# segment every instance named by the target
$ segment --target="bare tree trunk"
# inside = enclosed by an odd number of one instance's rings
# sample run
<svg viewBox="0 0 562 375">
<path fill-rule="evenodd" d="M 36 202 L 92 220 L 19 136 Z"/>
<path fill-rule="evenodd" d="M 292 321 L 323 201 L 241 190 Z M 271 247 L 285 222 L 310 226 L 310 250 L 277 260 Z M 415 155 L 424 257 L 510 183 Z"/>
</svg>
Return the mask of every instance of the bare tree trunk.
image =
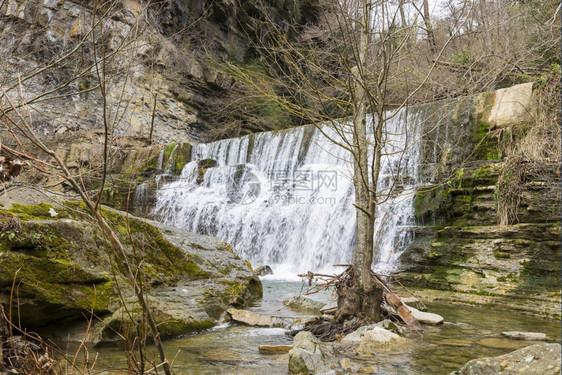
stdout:
<svg viewBox="0 0 562 375">
<path fill-rule="evenodd" d="M 382 290 L 376 284 L 371 275 L 371 265 L 373 260 L 374 244 L 375 201 L 371 193 L 371 187 L 369 175 L 369 164 L 367 130 L 367 96 L 364 77 L 370 33 L 372 3 L 368 0 L 364 0 L 361 24 L 361 29 L 357 60 L 358 65 L 351 70 L 355 84 L 354 99 L 353 132 L 352 151 L 354 162 L 353 182 L 355 190 L 356 222 L 356 247 L 353 258 L 350 282 L 343 282 L 338 284 L 338 312 L 336 318 L 340 322 L 351 316 L 368 321 L 380 321 L 380 307 L 382 299 Z"/>
<path fill-rule="evenodd" d="M 404 9 L 404 0 L 400 0 L 399 4 L 398 4 L 401 20 L 401 28 L 405 29 L 407 26 L 407 20 Z"/>
<path fill-rule="evenodd" d="M 488 15 L 487 8 L 485 0 L 479 0 L 479 10 L 480 16 L 479 25 L 481 28 L 484 46 L 487 51 L 489 51 L 490 43 L 490 29 L 488 19 Z"/>
<path fill-rule="evenodd" d="M 437 46 L 436 42 L 435 37 L 431 23 L 429 11 L 429 7 L 428 0 L 423 0 L 423 18 L 425 25 L 426 30 L 430 49 L 432 53 L 436 53 L 437 51 Z"/>
</svg>

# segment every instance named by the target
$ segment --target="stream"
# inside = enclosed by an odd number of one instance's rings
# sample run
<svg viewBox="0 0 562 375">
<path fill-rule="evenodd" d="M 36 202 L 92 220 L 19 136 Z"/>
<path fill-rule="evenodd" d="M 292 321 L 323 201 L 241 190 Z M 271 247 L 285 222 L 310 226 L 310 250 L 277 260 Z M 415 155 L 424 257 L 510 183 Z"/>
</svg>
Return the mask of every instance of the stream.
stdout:
<svg viewBox="0 0 562 375">
<path fill-rule="evenodd" d="M 516 313 L 472 307 L 435 304 L 426 304 L 429 311 L 442 315 L 446 322 L 440 326 L 426 326 L 426 333 L 407 348 L 396 352 L 384 352 L 364 362 L 379 369 L 375 374 L 447 374 L 461 367 L 469 360 L 481 357 L 498 356 L 536 342 L 513 340 L 500 337 L 501 331 L 523 331 L 544 332 L 553 341 L 560 341 L 560 322 L 527 317 Z M 172 359 L 175 372 L 179 375 L 235 374 L 250 375 L 264 375 L 287 374 L 288 355 L 263 355 L 258 352 L 258 345 L 290 345 L 292 340 L 282 328 L 258 328 L 226 323 L 200 333 L 171 340 L 165 342 L 168 357 Z M 298 294 L 307 288 L 302 283 L 263 279 L 264 297 L 249 309 L 255 312 L 290 318 L 306 316 L 285 308 L 281 300 Z M 98 370 L 104 369 L 103 374 L 125 374 L 126 362 L 122 349 L 99 349 Z M 311 298 L 323 301 L 329 299 L 328 294 L 311 295 Z"/>
</svg>

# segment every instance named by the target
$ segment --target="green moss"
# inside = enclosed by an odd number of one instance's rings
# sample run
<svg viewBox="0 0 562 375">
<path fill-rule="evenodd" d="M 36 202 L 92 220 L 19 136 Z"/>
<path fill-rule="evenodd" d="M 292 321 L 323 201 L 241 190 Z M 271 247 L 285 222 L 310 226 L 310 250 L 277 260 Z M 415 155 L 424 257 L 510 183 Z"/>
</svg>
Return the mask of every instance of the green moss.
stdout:
<svg viewBox="0 0 562 375">
<path fill-rule="evenodd" d="M 490 132 L 490 126 L 487 122 L 483 121 L 478 123 L 474 127 L 471 135 L 474 148 L 473 158 L 477 160 L 498 160 L 502 158 L 502 153 L 501 146 L 498 140 L 491 137 Z"/>
<path fill-rule="evenodd" d="M 104 283 L 100 283 L 96 285 L 88 286 L 83 286 L 81 291 L 86 297 L 78 300 L 78 303 L 83 306 L 87 306 L 89 308 L 93 308 L 96 310 L 108 310 L 111 298 L 115 295 L 113 289 L 114 285 L 114 281 L 108 281 Z"/>
<path fill-rule="evenodd" d="M 475 291 L 474 294 L 484 296 L 489 296 L 494 294 L 488 291 L 482 290 L 478 290 L 480 291 Z"/>
<path fill-rule="evenodd" d="M 450 189 L 448 189 L 443 186 L 439 186 L 434 188 L 425 190 L 418 190 L 415 195 L 414 204 L 415 215 L 417 219 L 423 219 L 427 218 L 431 215 L 442 216 L 447 217 L 447 213 L 452 202 L 452 196 L 450 193 Z"/>
<path fill-rule="evenodd" d="M 221 294 L 222 299 L 226 304 L 240 307 L 246 305 L 250 301 L 263 295 L 262 283 L 256 278 L 252 278 L 243 281 L 235 280 L 222 280 L 218 283 L 227 286 Z"/>
<path fill-rule="evenodd" d="M 456 171 L 456 175 L 455 177 L 458 184 L 457 188 L 460 189 L 462 188 L 462 182 L 464 175 L 464 168 L 461 168 Z"/>
<path fill-rule="evenodd" d="M 289 373 L 295 375 L 307 375 L 311 373 L 312 373 L 308 368 L 304 362 L 300 357 L 295 358 L 291 358 L 289 362 Z"/>
<path fill-rule="evenodd" d="M 104 313 L 107 309 L 110 293 L 107 285 L 109 281 L 97 275 L 92 274 L 70 261 L 40 258 L 23 254 L 12 253 L 1 256 L 0 267 L 0 290 L 8 293 L 14 280 L 18 286 L 18 297 L 23 298 L 32 298 L 38 303 L 42 303 L 63 306 L 68 309 L 81 310 L 92 310 L 96 313 Z M 100 283 L 99 300 L 95 305 L 91 293 L 87 293 L 92 286 Z"/>
<path fill-rule="evenodd" d="M 231 253 L 231 254 L 235 254 L 234 250 L 233 249 L 230 244 L 224 242 L 217 246 L 217 250 L 221 251 L 225 251 Z"/>
<path fill-rule="evenodd" d="M 223 299 L 229 304 L 237 306 L 241 306 L 245 304 L 244 295 L 248 286 L 238 281 L 223 280 L 218 282 L 227 286 L 222 295 Z"/>
<path fill-rule="evenodd" d="M 511 257 L 509 253 L 498 251 L 494 251 L 494 253 L 493 254 L 496 259 L 507 259 Z"/>
<path fill-rule="evenodd" d="M 160 230 L 146 222 L 138 219 L 124 216 L 117 212 L 100 208 L 100 212 L 115 232 L 119 234 L 123 243 L 138 250 L 133 258 L 136 264 L 143 263 L 152 267 L 151 272 L 146 276 L 157 275 L 169 276 L 178 275 L 187 275 L 191 279 L 208 279 L 210 276 L 206 271 L 202 270 L 192 257 L 182 250 L 165 239 Z M 154 279 L 150 279 L 147 281 L 160 281 L 158 276 L 158 280 Z"/>
<path fill-rule="evenodd" d="M 280 105 L 275 101 L 271 100 L 257 101 L 255 105 L 256 110 L 255 111 L 257 115 L 262 116 L 276 128 L 286 128 L 291 125 L 291 121 L 290 117 L 289 112 Z"/>
<path fill-rule="evenodd" d="M 192 261 L 188 261 L 184 269 L 185 273 L 191 277 L 191 279 L 208 279 L 210 276 L 207 272 L 203 271 L 196 263 Z"/>
<path fill-rule="evenodd" d="M 450 290 L 452 289 L 449 282 L 447 280 L 447 271 L 445 267 L 439 266 L 435 266 L 432 273 L 422 274 L 422 285 L 428 287 L 435 289 L 444 290 Z"/>
<path fill-rule="evenodd" d="M 12 220 L 18 220 L 13 218 L 0 217 L 0 227 L 3 228 L 0 234 L 0 252 L 6 252 L 10 251 L 24 253 L 38 257 L 45 257 L 53 259 L 68 259 L 66 251 L 69 247 L 68 241 L 50 226 L 37 224 L 32 221 L 28 222 L 24 221 L 18 223 L 17 227 L 11 228 L 7 227 Z"/>
<path fill-rule="evenodd" d="M 97 283 L 105 280 L 97 276 L 86 271 L 72 262 L 63 260 L 41 258 L 25 254 L 15 253 L 11 253 L 3 255 L 1 267 L 3 271 L 0 280 L 0 285 L 11 285 L 14 276 L 17 271 L 18 277 L 28 280 L 37 280 L 38 283 L 46 282 L 51 283 L 72 284 Z"/>
<path fill-rule="evenodd" d="M 171 154 L 176 146 L 177 146 L 177 142 L 171 142 L 164 150 L 164 155 L 163 153 L 164 161 L 167 162 L 171 155 Z"/>
<path fill-rule="evenodd" d="M 433 251 L 428 254 L 428 259 L 430 260 L 434 260 L 439 258 L 443 256 L 444 255 L 438 252 Z"/>
<path fill-rule="evenodd" d="M 0 214 L 11 216 L 15 216 L 23 220 L 41 220 L 50 219 L 57 218 L 55 219 L 65 218 L 69 216 L 67 211 L 63 208 L 59 208 L 55 209 L 52 205 L 42 202 L 37 205 L 30 205 L 28 206 L 15 203 L 11 206 L 13 207 L 9 210 L 0 210 Z M 55 216 L 51 215 L 51 210 L 53 210 L 57 213 Z"/>
<path fill-rule="evenodd" d="M 543 293 L 549 291 L 556 291 L 560 290 L 561 279 L 560 268 L 560 261 L 561 251 L 560 246 L 553 249 L 541 242 L 533 242 L 529 245 L 528 252 L 530 256 L 528 261 L 522 263 L 523 269 L 520 273 L 520 283 L 519 288 L 523 291 L 532 291 L 539 290 Z"/>
<path fill-rule="evenodd" d="M 181 335 L 201 331 L 212 327 L 216 324 L 212 320 L 196 321 L 189 322 L 173 319 L 175 320 L 166 320 L 159 323 L 158 328 L 159 332 L 162 337 L 167 338 Z"/>
<path fill-rule="evenodd" d="M 449 284 L 458 284 L 460 281 L 463 270 L 454 268 L 455 269 L 450 269 L 446 270 L 446 273 L 445 278 Z"/>
</svg>

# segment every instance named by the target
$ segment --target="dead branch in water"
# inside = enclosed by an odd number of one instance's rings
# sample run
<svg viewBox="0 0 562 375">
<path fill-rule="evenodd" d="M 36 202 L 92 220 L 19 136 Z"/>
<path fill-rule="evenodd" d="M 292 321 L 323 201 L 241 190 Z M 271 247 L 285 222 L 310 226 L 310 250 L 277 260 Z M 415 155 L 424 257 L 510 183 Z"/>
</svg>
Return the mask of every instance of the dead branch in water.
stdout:
<svg viewBox="0 0 562 375">
<path fill-rule="evenodd" d="M 387 304 L 393 308 L 402 321 L 414 330 L 421 333 L 424 330 L 416 318 L 411 313 L 409 309 L 387 284 L 383 277 L 394 277 L 397 275 L 388 275 L 378 274 L 371 270 L 371 277 L 382 287 L 384 299 L 385 299 Z M 326 289 L 331 286 L 335 286 L 339 282 L 341 282 L 348 277 L 354 266 L 350 264 L 336 264 L 333 266 L 344 266 L 347 268 L 342 273 L 331 275 L 319 273 L 314 273 L 309 271 L 305 274 L 299 274 L 298 276 L 304 279 L 308 279 L 308 283 L 311 288 L 302 295 L 309 295 L 314 294 Z M 319 279 L 321 282 L 312 287 L 312 281 L 314 278 Z"/>
</svg>

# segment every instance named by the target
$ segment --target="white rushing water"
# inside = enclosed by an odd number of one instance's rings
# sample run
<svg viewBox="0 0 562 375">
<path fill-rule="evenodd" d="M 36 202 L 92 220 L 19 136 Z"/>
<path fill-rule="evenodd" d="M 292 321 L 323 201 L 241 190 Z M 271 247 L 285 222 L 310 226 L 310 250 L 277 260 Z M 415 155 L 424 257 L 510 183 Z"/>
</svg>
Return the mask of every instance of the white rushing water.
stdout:
<svg viewBox="0 0 562 375">
<path fill-rule="evenodd" d="M 215 236 L 230 243 L 238 254 L 256 266 L 266 264 L 272 266 L 275 278 L 294 279 L 298 273 L 315 272 L 335 272 L 333 264 L 350 262 L 354 246 L 355 214 L 353 187 L 351 180 L 352 170 L 349 153 L 329 140 L 317 129 L 306 126 L 279 132 L 269 132 L 193 146 L 192 161 L 186 165 L 177 181 L 162 185 L 158 191 L 154 214 L 164 223 L 199 233 Z M 373 267 L 383 273 L 395 269 L 397 257 L 410 240 L 406 227 L 413 225 L 413 188 L 417 180 L 418 144 L 415 140 L 416 114 L 401 113 L 387 122 L 385 149 L 379 186 L 380 191 L 393 196 L 378 207 L 375 237 L 378 256 Z M 391 192 L 390 184 L 399 169 L 399 182 Z M 340 139 L 332 129 L 325 127 L 324 131 L 336 139 Z M 204 174 L 200 167 L 204 165 L 209 167 Z"/>
</svg>

